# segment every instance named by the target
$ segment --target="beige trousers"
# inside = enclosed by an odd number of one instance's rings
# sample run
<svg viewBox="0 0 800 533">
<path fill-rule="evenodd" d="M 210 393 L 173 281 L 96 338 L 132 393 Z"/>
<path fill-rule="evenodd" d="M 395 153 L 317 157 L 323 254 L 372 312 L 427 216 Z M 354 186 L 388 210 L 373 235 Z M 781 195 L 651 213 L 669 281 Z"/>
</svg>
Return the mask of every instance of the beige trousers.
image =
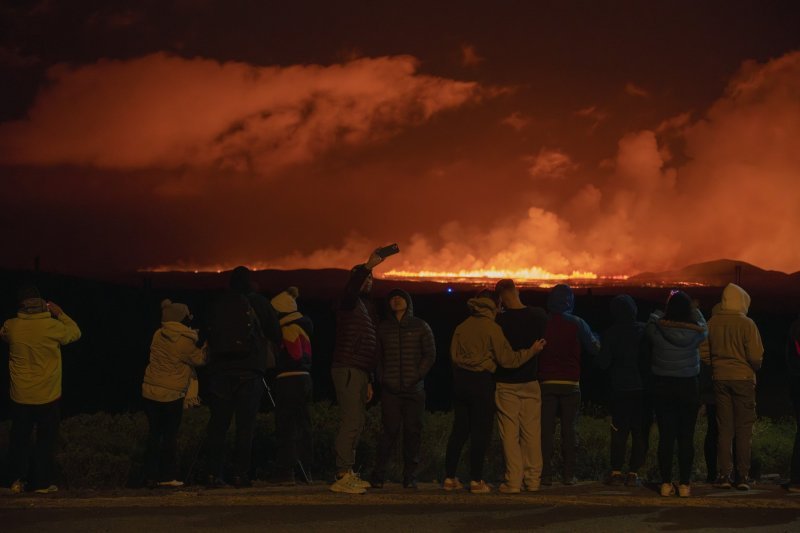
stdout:
<svg viewBox="0 0 800 533">
<path fill-rule="evenodd" d="M 541 436 L 541 391 L 538 380 L 526 383 L 513 384 L 497 382 L 495 395 L 499 430 L 503 446 L 506 467 L 505 480 L 511 488 L 521 488 L 522 482 L 529 488 L 539 488 L 542 469 Z"/>
</svg>

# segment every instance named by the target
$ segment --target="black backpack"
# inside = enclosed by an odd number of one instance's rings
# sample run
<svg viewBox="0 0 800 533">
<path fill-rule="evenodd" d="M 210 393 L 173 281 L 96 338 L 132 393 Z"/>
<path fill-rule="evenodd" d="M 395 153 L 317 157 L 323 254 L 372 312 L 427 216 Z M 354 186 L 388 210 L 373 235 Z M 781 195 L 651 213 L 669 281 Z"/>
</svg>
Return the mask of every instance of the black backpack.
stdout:
<svg viewBox="0 0 800 533">
<path fill-rule="evenodd" d="M 208 329 L 209 337 L 208 341 L 212 356 L 224 359 L 242 359 L 248 357 L 254 349 L 258 349 L 259 342 L 263 336 L 258 318 L 247 296 L 234 291 L 226 291 L 215 303 Z"/>
</svg>

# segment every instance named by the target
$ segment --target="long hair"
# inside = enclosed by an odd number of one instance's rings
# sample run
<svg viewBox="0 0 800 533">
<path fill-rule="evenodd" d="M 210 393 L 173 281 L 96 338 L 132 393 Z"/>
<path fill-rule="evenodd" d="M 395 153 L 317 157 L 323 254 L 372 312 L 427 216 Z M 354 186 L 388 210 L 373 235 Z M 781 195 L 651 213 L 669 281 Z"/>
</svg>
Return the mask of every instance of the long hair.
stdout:
<svg viewBox="0 0 800 533">
<path fill-rule="evenodd" d="M 695 323 L 693 316 L 692 301 L 688 294 L 680 290 L 672 290 L 667 300 L 665 314 L 664 318 L 671 321 L 689 323 Z"/>
</svg>

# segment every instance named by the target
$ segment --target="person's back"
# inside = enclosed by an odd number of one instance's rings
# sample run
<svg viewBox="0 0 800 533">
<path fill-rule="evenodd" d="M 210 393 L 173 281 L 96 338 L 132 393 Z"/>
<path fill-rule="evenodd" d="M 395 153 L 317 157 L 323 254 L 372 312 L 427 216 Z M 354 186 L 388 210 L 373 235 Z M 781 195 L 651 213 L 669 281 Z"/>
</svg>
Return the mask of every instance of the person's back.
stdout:
<svg viewBox="0 0 800 533">
<path fill-rule="evenodd" d="M 81 333 L 76 323 L 65 313 L 61 312 L 55 319 L 45 302 L 40 299 L 27 299 L 23 304 L 16 317 L 6 321 L 0 334 L 10 344 L 9 357 L 9 369 L 11 380 L 10 396 L 13 401 L 24 404 L 44 404 L 60 399 L 62 368 L 61 346 L 74 342 L 80 338 Z"/>
<path fill-rule="evenodd" d="M 643 341 L 644 333 L 644 324 L 636 320 L 638 309 L 633 299 L 626 294 L 616 296 L 611 302 L 610 310 L 614 320 L 613 325 L 605 332 L 600 353 L 595 361 L 596 367 L 609 370 L 612 391 L 610 404 L 612 436 L 610 450 L 611 471 L 607 483 L 611 485 L 620 485 L 635 486 L 639 484 L 638 471 L 644 463 L 645 452 L 644 435 L 641 429 L 644 417 L 644 388 L 643 371 L 648 360 Z M 629 433 L 631 437 L 631 449 L 628 476 L 624 477 L 622 472 Z"/>
<path fill-rule="evenodd" d="M 536 340 L 544 338 L 547 316 L 544 310 L 539 307 L 525 306 L 521 308 L 513 309 L 508 308 L 502 313 L 497 316 L 497 322 L 513 350 L 520 350 L 530 347 Z M 537 379 L 539 357 L 535 357 L 516 369 L 498 366 L 495 372 L 495 381 L 499 383 L 526 383 Z"/>
<path fill-rule="evenodd" d="M 733 480 L 734 463 L 731 451 L 735 442 L 736 484 L 739 489 L 749 489 L 752 483 L 749 476 L 752 435 L 752 429 L 756 419 L 755 400 L 755 372 L 760 368 L 764 351 L 759 332 L 755 324 L 747 315 L 750 303 L 750 296 L 740 286 L 730 283 L 723 290 L 721 306 L 708 322 L 708 342 L 702 346 L 702 359 L 711 366 L 716 406 L 718 432 L 717 463 L 720 475 L 714 486 L 728 488 Z"/>
<path fill-rule="evenodd" d="M 609 370 L 612 390 L 617 391 L 634 391 L 643 389 L 643 376 L 645 355 L 643 343 L 645 324 L 636 320 L 637 308 L 635 303 L 629 295 L 621 295 L 614 298 L 611 303 L 610 308 L 614 323 L 605 333 L 603 337 L 602 349 L 595 363 L 599 368 Z"/>
<path fill-rule="evenodd" d="M 750 296 L 740 287 L 731 283 L 723 290 L 721 309 L 708 321 L 708 347 L 710 351 L 710 359 L 714 380 L 755 380 L 755 373 L 761 366 L 764 350 L 757 326 L 747 315 L 750 303 Z"/>
<path fill-rule="evenodd" d="M 576 425 L 580 402 L 581 349 L 591 356 L 598 354 L 601 345 L 586 322 L 571 313 L 574 307 L 574 293 L 568 285 L 560 284 L 554 287 L 548 296 L 548 317 L 544 337 L 546 345 L 539 357 L 538 375 L 542 392 L 542 454 L 543 458 L 542 485 L 552 484 L 552 460 L 556 419 L 560 418 L 562 430 L 562 453 L 564 460 L 563 482 L 569 484 L 575 484 L 576 444 Z"/>
<path fill-rule="evenodd" d="M 22 493 L 25 489 L 27 479 L 35 491 L 45 493 L 54 492 L 59 489 L 52 484 L 54 459 L 60 421 L 60 401 L 62 390 L 62 363 L 61 346 L 74 342 L 82 336 L 77 324 L 57 305 L 44 300 L 35 286 L 25 286 L 18 291 L 19 310 L 15 318 L 7 320 L 0 331 L 0 337 L 10 345 L 9 356 L 9 367 L 11 382 L 11 427 L 9 445 L 9 463 L 12 482 L 11 493 Z M 29 459 L 32 454 L 34 459 L 32 472 L 28 472 Z M 36 427 L 34 446 L 29 442 Z"/>
</svg>

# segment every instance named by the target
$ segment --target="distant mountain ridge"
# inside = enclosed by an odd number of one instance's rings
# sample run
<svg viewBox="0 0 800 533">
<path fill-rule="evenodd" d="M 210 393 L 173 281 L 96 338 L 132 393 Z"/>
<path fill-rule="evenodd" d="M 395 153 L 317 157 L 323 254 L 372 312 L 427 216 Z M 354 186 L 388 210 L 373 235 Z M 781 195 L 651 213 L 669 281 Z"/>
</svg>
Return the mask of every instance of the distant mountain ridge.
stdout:
<svg viewBox="0 0 800 533">
<path fill-rule="evenodd" d="M 629 281 L 644 283 L 653 282 L 680 282 L 701 283 L 706 285 L 723 286 L 734 281 L 743 285 L 750 286 L 777 288 L 778 287 L 800 287 L 800 271 L 790 274 L 773 270 L 767 270 L 743 261 L 725 259 L 692 264 L 679 269 L 660 272 L 644 272 L 631 277 Z"/>
</svg>

